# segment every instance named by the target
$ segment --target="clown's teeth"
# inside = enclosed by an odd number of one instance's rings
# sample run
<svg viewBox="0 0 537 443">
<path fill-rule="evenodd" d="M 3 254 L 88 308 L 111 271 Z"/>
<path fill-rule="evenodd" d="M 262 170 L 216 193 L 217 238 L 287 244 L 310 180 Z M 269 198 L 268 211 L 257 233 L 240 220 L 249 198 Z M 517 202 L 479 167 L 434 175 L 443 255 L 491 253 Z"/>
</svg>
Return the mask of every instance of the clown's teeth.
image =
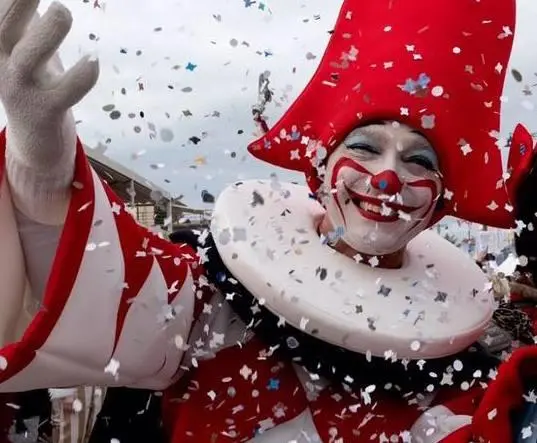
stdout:
<svg viewBox="0 0 537 443">
<path fill-rule="evenodd" d="M 374 205 L 370 203 L 366 202 L 360 202 L 360 206 L 363 210 L 380 214 L 382 209 L 380 206 Z"/>
<path fill-rule="evenodd" d="M 360 203 L 359 201 L 359 207 L 364 210 L 370 212 L 376 213 L 385 216 L 392 216 L 394 213 L 393 209 L 389 208 L 389 207 L 383 204 L 382 206 L 375 205 L 370 203 L 361 201 Z"/>
</svg>

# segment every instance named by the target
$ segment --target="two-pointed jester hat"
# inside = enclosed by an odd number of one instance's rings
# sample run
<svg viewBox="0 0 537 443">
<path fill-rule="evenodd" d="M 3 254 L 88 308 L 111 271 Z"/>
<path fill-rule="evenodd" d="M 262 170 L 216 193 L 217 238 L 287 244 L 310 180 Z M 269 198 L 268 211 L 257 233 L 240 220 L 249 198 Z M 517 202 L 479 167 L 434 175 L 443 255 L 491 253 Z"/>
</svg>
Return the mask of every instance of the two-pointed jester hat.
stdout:
<svg viewBox="0 0 537 443">
<path fill-rule="evenodd" d="M 435 221 L 446 215 L 492 226 L 509 227 L 513 225 L 513 205 L 508 192 L 502 167 L 499 135 L 502 94 L 513 43 L 516 14 L 515 0 L 345 0 L 326 50 L 315 74 L 305 89 L 280 120 L 262 137 L 251 144 L 248 149 L 255 157 L 275 165 L 305 173 L 309 185 L 314 193 L 320 185 L 323 160 L 337 147 L 354 128 L 378 120 L 395 120 L 419 130 L 431 142 L 439 158 L 444 187 L 443 196 L 444 204 Z"/>
</svg>

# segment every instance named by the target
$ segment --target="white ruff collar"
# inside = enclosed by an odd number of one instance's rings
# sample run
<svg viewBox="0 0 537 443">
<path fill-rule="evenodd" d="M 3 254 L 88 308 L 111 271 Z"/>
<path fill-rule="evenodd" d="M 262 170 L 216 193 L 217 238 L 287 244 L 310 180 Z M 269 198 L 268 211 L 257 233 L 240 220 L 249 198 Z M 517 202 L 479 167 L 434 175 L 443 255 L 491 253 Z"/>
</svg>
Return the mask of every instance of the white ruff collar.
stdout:
<svg viewBox="0 0 537 443">
<path fill-rule="evenodd" d="M 247 181 L 227 187 L 217 200 L 211 229 L 221 258 L 231 273 L 267 308 L 293 326 L 332 344 L 360 353 L 370 353 L 374 356 L 418 359 L 444 357 L 465 349 L 478 339 L 492 316 L 494 304 L 490 291 L 485 291 L 486 276 L 466 254 L 432 231 L 424 231 L 408 245 L 403 268 L 395 270 L 373 268 L 355 261 L 322 244 L 316 231 L 316 222 L 325 210 L 310 197 L 307 187 L 267 181 Z"/>
</svg>

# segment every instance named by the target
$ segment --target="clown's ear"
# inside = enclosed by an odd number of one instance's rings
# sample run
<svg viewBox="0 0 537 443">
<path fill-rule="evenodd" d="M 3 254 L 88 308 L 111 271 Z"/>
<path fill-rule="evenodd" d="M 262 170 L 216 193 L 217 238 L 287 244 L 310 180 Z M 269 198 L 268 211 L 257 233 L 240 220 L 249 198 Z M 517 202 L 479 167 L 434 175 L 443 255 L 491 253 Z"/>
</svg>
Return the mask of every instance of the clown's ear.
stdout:
<svg viewBox="0 0 537 443">
<path fill-rule="evenodd" d="M 537 172 L 537 171 L 531 172 L 534 168 L 537 155 L 536 145 L 530 132 L 522 124 L 518 124 L 512 136 L 510 144 L 507 168 L 509 173 L 509 177 L 506 181 L 506 186 L 510 201 L 514 204 L 518 211 L 523 208 L 518 208 L 520 199 L 519 193 L 525 188 L 524 184 L 529 179 L 530 175 Z M 532 189 L 534 193 L 537 189 Z"/>
</svg>

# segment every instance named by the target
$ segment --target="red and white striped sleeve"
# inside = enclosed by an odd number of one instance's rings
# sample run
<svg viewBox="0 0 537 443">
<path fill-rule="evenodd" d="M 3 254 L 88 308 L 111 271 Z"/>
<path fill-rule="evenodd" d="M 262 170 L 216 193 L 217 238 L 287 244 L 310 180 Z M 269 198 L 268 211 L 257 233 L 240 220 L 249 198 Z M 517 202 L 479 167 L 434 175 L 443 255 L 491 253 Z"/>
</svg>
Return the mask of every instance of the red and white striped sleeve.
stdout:
<svg viewBox="0 0 537 443">
<path fill-rule="evenodd" d="M 81 144 L 78 143 L 71 202 L 40 308 L 19 340 L 0 348 L 0 392 L 14 392 L 34 389 L 86 385 L 111 386 L 131 386 L 152 389 L 164 389 L 175 380 L 184 352 L 181 343 L 186 343 L 191 330 L 196 302 L 195 252 L 189 246 L 171 244 L 138 224 L 125 209 L 123 203 L 90 167 Z M 17 236 L 16 227 L 12 232 L 0 226 L 2 236 Z M 0 175 L 5 170 L 5 153 L 0 154 Z M 4 180 L 1 199 L 10 195 Z M 7 292 L 0 289 L 0 303 Z M 5 150 L 5 137 L 0 145 Z M 0 254 L 11 253 L 4 250 Z"/>
</svg>

